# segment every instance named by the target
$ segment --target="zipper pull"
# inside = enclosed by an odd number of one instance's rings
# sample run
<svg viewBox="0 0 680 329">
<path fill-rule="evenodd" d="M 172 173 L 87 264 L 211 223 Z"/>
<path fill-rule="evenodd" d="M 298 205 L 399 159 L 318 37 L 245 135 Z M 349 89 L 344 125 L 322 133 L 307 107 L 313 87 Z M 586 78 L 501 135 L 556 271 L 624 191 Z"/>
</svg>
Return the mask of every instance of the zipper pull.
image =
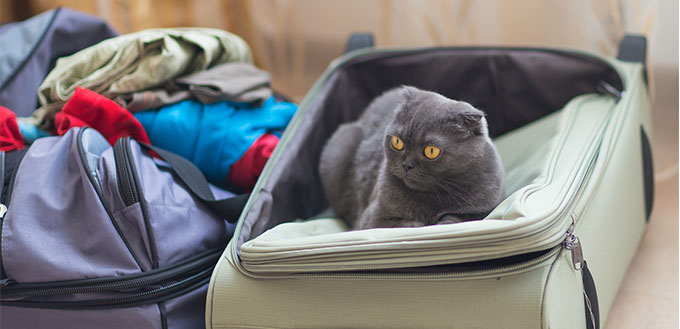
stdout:
<svg viewBox="0 0 680 329">
<path fill-rule="evenodd" d="M 0 203 L 0 219 L 3 219 L 8 209 L 9 208 L 5 205 Z"/>
<path fill-rule="evenodd" d="M 572 224 L 567 231 L 565 240 L 564 240 L 563 244 L 566 249 L 571 251 L 572 261 L 573 266 L 575 270 L 579 271 L 583 268 L 583 264 L 584 260 L 581 246 L 580 241 L 577 236 L 573 233 L 574 231 L 574 225 Z"/>
<path fill-rule="evenodd" d="M 600 81 L 596 87 L 596 91 L 601 94 L 611 96 L 615 98 L 617 103 L 620 100 L 623 95 L 623 92 L 618 90 L 610 84 L 604 81 Z"/>
<path fill-rule="evenodd" d="M 5 287 L 9 286 L 9 285 L 14 283 L 14 280 L 8 279 L 10 278 L 7 278 L 0 280 L 0 287 Z"/>
</svg>

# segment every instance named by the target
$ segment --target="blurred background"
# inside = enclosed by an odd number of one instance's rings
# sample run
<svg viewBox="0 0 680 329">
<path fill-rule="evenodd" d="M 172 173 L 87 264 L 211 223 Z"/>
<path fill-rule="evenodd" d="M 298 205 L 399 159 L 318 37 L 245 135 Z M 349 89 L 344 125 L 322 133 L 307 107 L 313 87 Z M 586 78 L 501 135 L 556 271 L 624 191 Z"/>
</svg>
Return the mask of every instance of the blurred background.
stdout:
<svg viewBox="0 0 680 329">
<path fill-rule="evenodd" d="M 534 0 L 526 1 L 504 0 L 434 0 L 422 1 L 400 0 L 144 0 L 1 0 L 0 5 L 0 23 L 23 20 L 50 9 L 64 6 L 101 17 L 122 34 L 155 27 L 195 26 L 221 28 L 239 35 L 250 44 L 257 67 L 271 72 L 273 88 L 299 102 L 332 59 L 342 54 L 348 36 L 353 32 L 373 32 L 378 47 L 457 46 L 542 46 L 579 49 L 615 57 L 619 41 L 625 33 L 644 34 L 648 40 L 648 62 L 653 108 L 654 135 L 653 142 L 656 188 L 656 198 L 650 226 L 611 312 L 606 328 L 678 328 L 678 38 L 678 0 Z"/>
<path fill-rule="evenodd" d="M 625 32 L 641 33 L 649 37 L 649 56 L 655 75 L 678 70 L 678 0 L 574 0 L 570 1 L 456 0 L 435 0 L 421 1 L 399 0 L 150 0 L 1 0 L 0 17 L 1 22 L 21 20 L 58 6 L 64 6 L 96 15 L 104 19 L 121 34 L 156 27 L 197 26 L 223 28 L 242 37 L 251 45 L 257 65 L 273 74 L 275 88 L 299 100 L 332 59 L 342 53 L 347 37 L 351 32 L 365 31 L 374 32 L 378 46 L 489 45 L 547 46 L 576 48 L 615 56 L 618 43 Z"/>
</svg>

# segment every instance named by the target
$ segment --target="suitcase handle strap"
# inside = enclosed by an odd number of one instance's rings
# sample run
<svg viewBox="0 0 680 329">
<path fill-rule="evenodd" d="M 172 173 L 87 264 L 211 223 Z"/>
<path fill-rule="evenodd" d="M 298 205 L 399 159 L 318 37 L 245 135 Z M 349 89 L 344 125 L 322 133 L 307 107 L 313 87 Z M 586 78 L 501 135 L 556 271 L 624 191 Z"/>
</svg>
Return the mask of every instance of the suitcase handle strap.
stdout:
<svg viewBox="0 0 680 329">
<path fill-rule="evenodd" d="M 140 146 L 154 152 L 162 159 L 167 162 L 183 183 L 188 186 L 192 193 L 207 204 L 211 209 L 231 223 L 235 223 L 238 219 L 242 210 L 248 199 L 250 193 L 241 194 L 225 199 L 215 199 L 206 179 L 199 169 L 186 159 L 176 154 L 144 143 L 139 143 Z"/>
</svg>

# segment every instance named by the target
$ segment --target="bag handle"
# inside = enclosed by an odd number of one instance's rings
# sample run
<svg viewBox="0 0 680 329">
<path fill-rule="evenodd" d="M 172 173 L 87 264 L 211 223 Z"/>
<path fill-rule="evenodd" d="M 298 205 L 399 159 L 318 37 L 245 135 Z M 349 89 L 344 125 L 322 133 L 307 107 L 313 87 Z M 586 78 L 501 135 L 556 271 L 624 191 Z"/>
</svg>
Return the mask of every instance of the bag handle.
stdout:
<svg viewBox="0 0 680 329">
<path fill-rule="evenodd" d="M 199 169 L 188 160 L 178 155 L 160 148 L 140 142 L 139 145 L 156 153 L 162 159 L 167 162 L 183 183 L 188 186 L 192 193 L 207 204 L 211 209 L 231 223 L 235 223 L 238 219 L 242 210 L 248 199 L 250 193 L 240 194 L 231 198 L 221 199 L 215 199 L 206 179 Z"/>
</svg>

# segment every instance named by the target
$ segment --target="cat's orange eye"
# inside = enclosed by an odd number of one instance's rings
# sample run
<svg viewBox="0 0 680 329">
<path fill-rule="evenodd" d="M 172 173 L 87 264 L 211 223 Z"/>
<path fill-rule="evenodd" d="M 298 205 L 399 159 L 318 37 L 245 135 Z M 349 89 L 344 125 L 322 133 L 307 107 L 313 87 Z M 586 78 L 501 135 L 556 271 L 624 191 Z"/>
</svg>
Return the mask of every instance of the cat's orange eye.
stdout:
<svg viewBox="0 0 680 329">
<path fill-rule="evenodd" d="M 394 136 L 392 136 L 391 140 L 391 144 L 394 149 L 399 150 L 403 150 L 404 146 L 404 144 L 402 140 L 398 137 Z"/>
<path fill-rule="evenodd" d="M 426 146 L 424 150 L 424 155 L 429 159 L 433 159 L 437 158 L 440 154 L 441 150 L 437 147 L 435 146 Z"/>
</svg>

